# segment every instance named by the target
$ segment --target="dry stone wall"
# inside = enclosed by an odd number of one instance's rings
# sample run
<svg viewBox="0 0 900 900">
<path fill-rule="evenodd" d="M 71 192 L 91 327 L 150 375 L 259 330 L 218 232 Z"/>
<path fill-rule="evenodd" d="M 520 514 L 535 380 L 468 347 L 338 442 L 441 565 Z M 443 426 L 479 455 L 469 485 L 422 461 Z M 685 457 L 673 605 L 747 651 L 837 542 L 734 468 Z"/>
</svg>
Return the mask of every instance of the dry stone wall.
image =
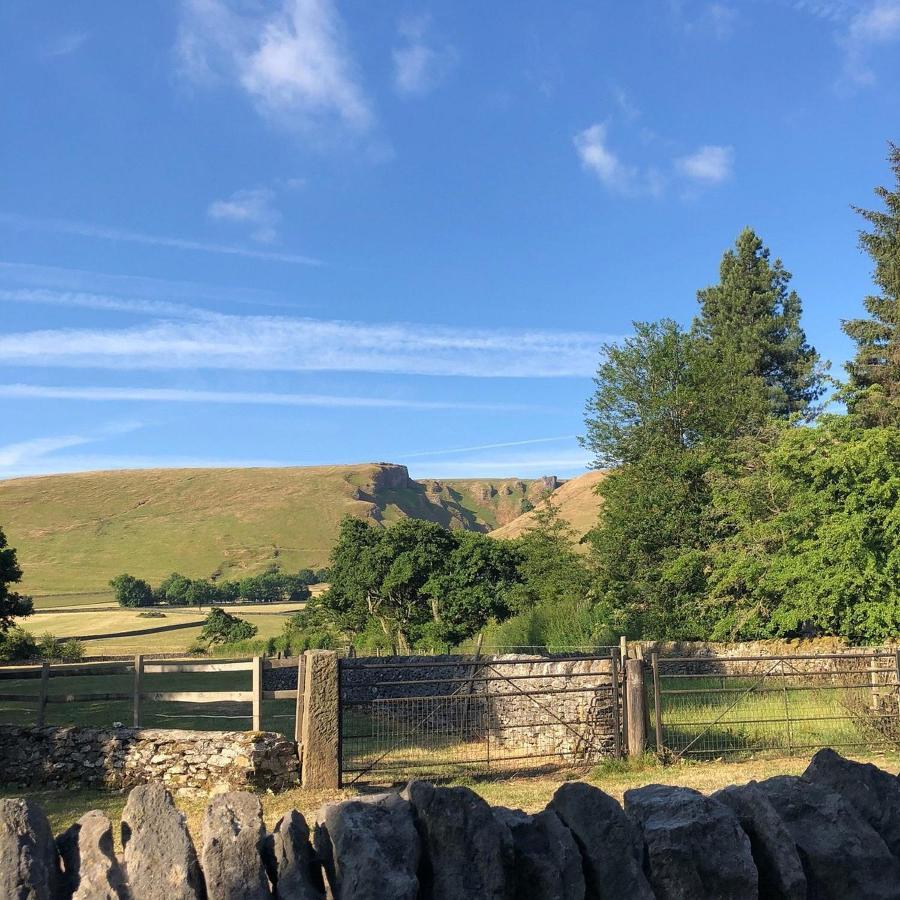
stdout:
<svg viewBox="0 0 900 900">
<path fill-rule="evenodd" d="M 102 729 L 82 727 L 26 727 L 0 726 L 0 780 L 9 785 L 33 786 L 46 785 L 57 786 L 80 785 L 121 789 L 152 781 L 158 781 L 180 792 L 204 792 L 219 786 L 231 788 L 255 787 L 276 789 L 299 783 L 300 773 L 297 745 L 278 734 L 267 732 L 211 732 L 141 729 Z"/>
<path fill-rule="evenodd" d="M 794 900 L 887 900 L 900 897 L 900 781 L 890 774 L 824 750 L 816 754 L 803 777 L 781 776 L 705 795 L 689 788 L 650 785 L 626 791 L 623 805 L 591 785 L 570 781 L 560 786 L 544 810 L 535 814 L 491 806 L 469 789 L 412 781 L 402 792 L 352 798 L 323 807 L 310 827 L 298 811 L 290 811 L 268 832 L 258 796 L 249 792 L 220 793 L 209 803 L 200 833 L 191 835 L 165 786 L 155 783 L 136 787 L 128 798 L 121 822 L 122 854 L 114 853 L 114 826 L 102 812 L 91 811 L 55 839 L 40 805 L 28 799 L 0 799 L 0 896 L 41 900 L 212 900 L 450 900 L 594 900 L 611 897 L 644 900 L 712 900 L 716 898 Z"/>
</svg>

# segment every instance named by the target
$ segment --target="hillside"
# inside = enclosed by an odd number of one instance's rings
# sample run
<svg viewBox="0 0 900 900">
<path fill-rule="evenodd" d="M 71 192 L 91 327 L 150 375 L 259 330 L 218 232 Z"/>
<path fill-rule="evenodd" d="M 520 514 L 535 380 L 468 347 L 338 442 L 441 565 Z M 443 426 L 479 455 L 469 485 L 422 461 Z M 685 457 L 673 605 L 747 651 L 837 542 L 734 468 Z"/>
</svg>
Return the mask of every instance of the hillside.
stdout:
<svg viewBox="0 0 900 900">
<path fill-rule="evenodd" d="M 43 604 L 41 596 L 105 592 L 109 578 L 124 571 L 155 581 L 176 569 L 189 576 L 241 577 L 275 563 L 287 570 L 324 565 L 345 513 L 388 523 L 405 516 L 424 518 L 452 528 L 487 531 L 514 519 L 523 510 L 523 501 L 537 502 L 552 479 L 532 481 L 506 480 L 413 481 L 404 466 L 381 463 L 349 466 L 231 469 L 179 469 L 112 471 L 33 477 L 0 481 L 0 522 L 25 574 L 22 588 Z"/>
<path fill-rule="evenodd" d="M 568 521 L 580 539 L 596 524 L 600 501 L 595 492 L 596 485 L 606 476 L 606 471 L 591 471 L 563 483 L 551 495 L 552 500 L 559 510 L 561 517 Z M 534 520 L 534 512 L 526 512 L 492 532 L 493 536 L 510 539 L 520 536 L 530 527 Z"/>
</svg>

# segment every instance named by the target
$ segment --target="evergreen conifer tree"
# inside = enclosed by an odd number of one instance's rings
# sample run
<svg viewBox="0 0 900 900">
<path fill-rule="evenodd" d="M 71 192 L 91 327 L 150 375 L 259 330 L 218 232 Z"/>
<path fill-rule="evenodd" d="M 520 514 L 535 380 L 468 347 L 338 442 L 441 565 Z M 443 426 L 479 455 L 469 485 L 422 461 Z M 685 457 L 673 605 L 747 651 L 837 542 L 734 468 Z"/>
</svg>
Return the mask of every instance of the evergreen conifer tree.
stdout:
<svg viewBox="0 0 900 900">
<path fill-rule="evenodd" d="M 885 210 L 854 209 L 872 226 L 872 230 L 860 232 L 860 244 L 875 263 L 874 280 L 881 294 L 867 296 L 863 302 L 869 317 L 843 321 L 843 330 L 857 345 L 856 355 L 847 365 L 850 381 L 844 395 L 851 416 L 857 424 L 868 427 L 883 425 L 900 425 L 900 146 L 891 144 L 888 158 L 896 180 L 895 190 L 877 186 L 874 193 L 885 202 Z"/>
<path fill-rule="evenodd" d="M 697 292 L 701 312 L 695 323 L 696 331 L 709 341 L 713 351 L 725 365 L 738 368 L 740 374 L 761 380 L 768 396 L 771 414 L 782 419 L 797 413 L 810 419 L 815 412 L 813 406 L 823 391 L 818 353 L 808 343 L 800 321 L 802 305 L 796 292 L 788 289 L 791 276 L 778 259 L 771 263 L 769 250 L 753 230 L 746 227 L 738 236 L 734 249 L 725 253 L 720 265 L 720 282 Z"/>
</svg>

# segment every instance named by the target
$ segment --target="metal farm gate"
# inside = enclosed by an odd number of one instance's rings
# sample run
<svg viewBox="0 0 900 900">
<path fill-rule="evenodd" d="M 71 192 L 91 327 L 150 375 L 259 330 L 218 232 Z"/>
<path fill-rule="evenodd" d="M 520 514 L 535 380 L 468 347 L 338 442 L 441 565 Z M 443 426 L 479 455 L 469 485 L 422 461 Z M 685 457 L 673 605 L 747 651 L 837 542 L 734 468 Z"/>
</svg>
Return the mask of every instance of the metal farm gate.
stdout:
<svg viewBox="0 0 900 900">
<path fill-rule="evenodd" d="M 661 757 L 709 759 L 771 751 L 780 754 L 806 753 L 825 747 L 854 751 L 900 748 L 900 652 L 891 649 L 825 654 L 771 656 L 671 657 L 652 656 L 652 699 L 649 706 L 655 730 L 656 752 Z"/>
<path fill-rule="evenodd" d="M 618 647 L 607 652 L 566 657 L 519 656 L 498 658 L 412 657 L 341 659 L 339 665 L 339 721 L 341 783 L 397 783 L 413 777 L 448 778 L 466 774 L 503 773 L 507 775 L 591 764 L 602 758 L 622 754 L 622 678 Z"/>
</svg>

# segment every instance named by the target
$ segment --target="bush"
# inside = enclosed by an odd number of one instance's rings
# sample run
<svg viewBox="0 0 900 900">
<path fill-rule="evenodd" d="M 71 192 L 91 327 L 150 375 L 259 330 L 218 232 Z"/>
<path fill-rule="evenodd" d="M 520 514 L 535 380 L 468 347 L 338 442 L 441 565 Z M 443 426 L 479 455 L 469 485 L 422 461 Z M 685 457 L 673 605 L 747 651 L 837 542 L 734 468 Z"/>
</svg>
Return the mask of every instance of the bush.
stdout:
<svg viewBox="0 0 900 900">
<path fill-rule="evenodd" d="M 232 643 L 247 640 L 254 637 L 258 630 L 256 626 L 244 620 L 230 614 L 217 607 L 211 610 L 207 617 L 199 638 L 205 645 Z"/>
<path fill-rule="evenodd" d="M 120 606 L 129 608 L 153 606 L 155 602 L 154 593 L 147 582 L 127 574 L 121 574 L 112 579 L 109 583 L 113 589 L 116 599 Z"/>
<path fill-rule="evenodd" d="M 85 651 L 83 643 L 75 638 L 61 640 L 49 633 L 44 633 L 38 639 L 33 654 L 42 660 L 66 662 L 79 661 L 85 657 Z"/>
<path fill-rule="evenodd" d="M 37 654 L 37 645 L 32 634 L 18 627 L 14 627 L 0 635 L 0 660 L 11 661 L 36 658 Z"/>
</svg>

